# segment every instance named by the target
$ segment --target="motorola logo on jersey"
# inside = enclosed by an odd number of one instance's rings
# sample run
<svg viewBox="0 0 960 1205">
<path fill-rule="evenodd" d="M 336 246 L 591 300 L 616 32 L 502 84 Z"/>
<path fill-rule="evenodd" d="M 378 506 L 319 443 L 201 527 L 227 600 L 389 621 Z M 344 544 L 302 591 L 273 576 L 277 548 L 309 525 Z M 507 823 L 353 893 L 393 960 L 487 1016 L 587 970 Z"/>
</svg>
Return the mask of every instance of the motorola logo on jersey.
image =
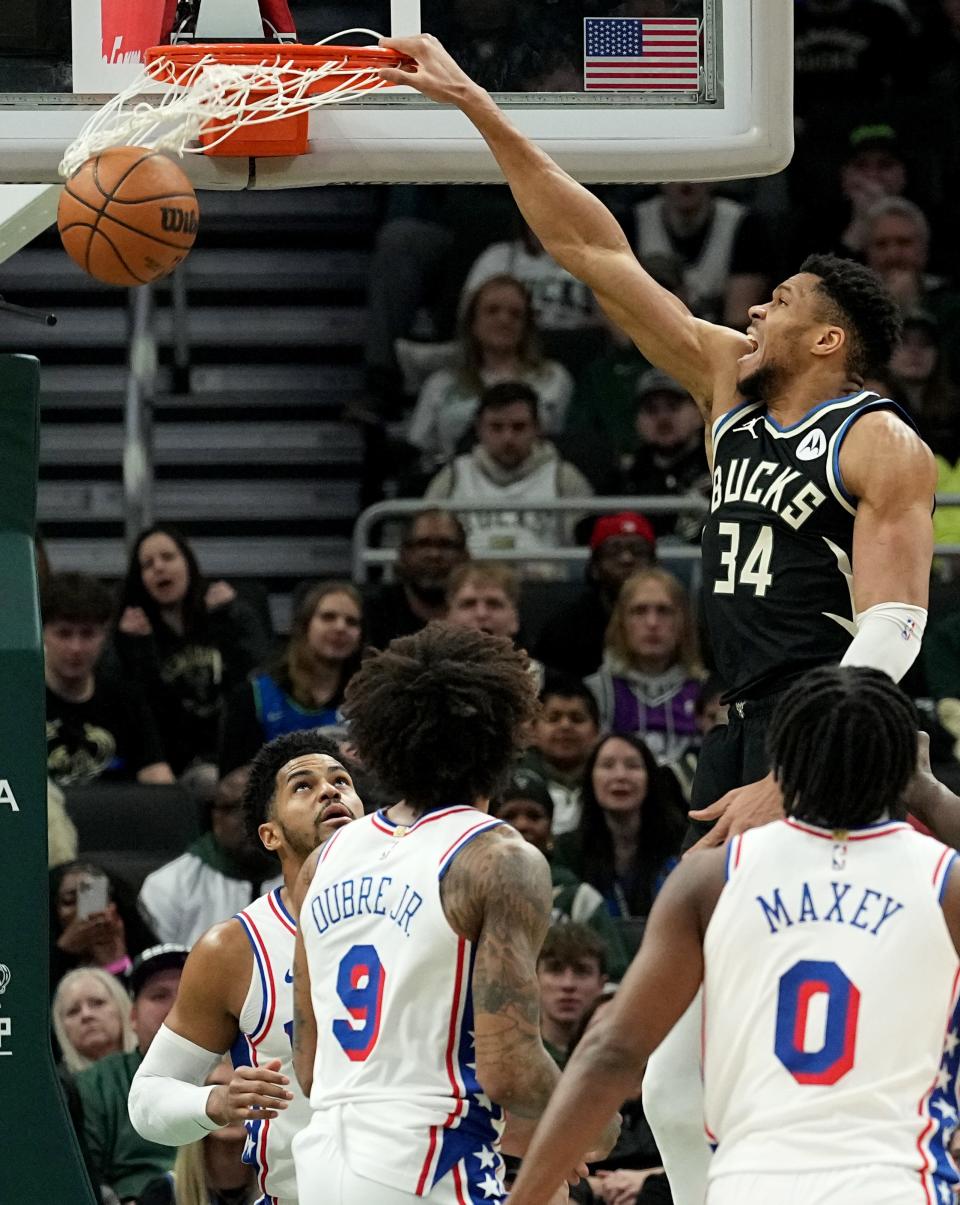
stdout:
<svg viewBox="0 0 960 1205">
<path fill-rule="evenodd" d="M 796 455 L 799 460 L 809 461 L 820 457 L 826 452 L 826 438 L 822 430 L 815 428 L 808 433 L 797 447 Z"/>
</svg>

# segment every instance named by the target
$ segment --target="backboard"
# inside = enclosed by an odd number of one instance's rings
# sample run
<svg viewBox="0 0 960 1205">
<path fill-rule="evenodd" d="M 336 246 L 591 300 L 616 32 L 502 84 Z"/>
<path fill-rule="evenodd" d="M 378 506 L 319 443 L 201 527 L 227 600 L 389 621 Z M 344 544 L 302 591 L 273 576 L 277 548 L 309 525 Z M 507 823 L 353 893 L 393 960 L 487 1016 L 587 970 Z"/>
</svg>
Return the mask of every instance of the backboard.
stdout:
<svg viewBox="0 0 960 1205">
<path fill-rule="evenodd" d="M 355 25 L 391 35 L 434 32 L 477 80 L 490 89 L 518 126 L 575 176 L 586 182 L 645 182 L 765 175 L 786 166 L 792 150 L 792 0 L 339 0 L 155 0 L 155 5 L 120 0 L 71 0 L 69 28 L 51 24 L 66 0 L 5 0 L 0 45 L 0 183 L 56 183 L 59 158 L 92 109 L 130 81 L 145 45 L 173 38 L 252 40 L 256 35 L 310 42 Z M 319 110 L 310 116 L 310 153 L 298 158 L 243 160 L 188 156 L 187 171 L 199 187 L 231 189 L 298 187 L 337 182 L 500 182 L 501 176 L 493 158 L 462 113 L 427 101 L 411 89 L 397 89 Z M 337 40 L 366 44 L 370 36 L 354 35 Z"/>
</svg>

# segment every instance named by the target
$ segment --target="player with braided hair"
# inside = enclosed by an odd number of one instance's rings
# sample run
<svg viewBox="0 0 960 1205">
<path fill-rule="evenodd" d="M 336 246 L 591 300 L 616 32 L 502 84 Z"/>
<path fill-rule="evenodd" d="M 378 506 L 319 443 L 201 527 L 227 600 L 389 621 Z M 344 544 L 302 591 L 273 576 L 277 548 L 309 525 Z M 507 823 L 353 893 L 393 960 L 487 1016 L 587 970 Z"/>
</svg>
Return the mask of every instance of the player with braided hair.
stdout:
<svg viewBox="0 0 960 1205">
<path fill-rule="evenodd" d="M 301 1205 L 449 1205 L 504 1196 L 500 1136 L 508 1110 L 513 1154 L 521 1152 L 560 1074 L 541 1043 L 536 961 L 550 921 L 553 894 L 547 860 L 514 829 L 488 815 L 489 800 L 512 764 L 523 731 L 537 711 L 536 687 L 526 655 L 504 639 L 454 625 L 435 623 L 367 658 L 345 697 L 353 742 L 363 763 L 401 802 L 345 828 L 305 863 L 299 882 L 302 901 L 294 967 L 294 1067 L 314 1114 L 293 1145 Z M 616 1127 L 600 1124 L 591 1145 L 610 1148 Z M 563 1169 L 543 1200 L 565 1192 Z"/>
<path fill-rule="evenodd" d="M 704 985 L 703 1065 L 707 1131 L 717 1148 L 709 1171 L 708 1205 L 847 1205 L 900 1205 L 914 1199 L 936 1205 L 954 1200 L 959 1174 L 946 1149 L 955 1116 L 959 1050 L 953 1033 L 960 1010 L 960 878 L 955 851 L 902 822 L 903 794 L 914 773 L 916 716 L 912 704 L 888 676 L 872 669 L 823 667 L 798 680 L 779 701 L 769 730 L 770 754 L 786 805 L 787 818 L 736 836 L 728 847 L 685 859 L 656 899 L 638 955 L 602 1020 L 576 1049 L 531 1145 L 510 1198 L 511 1205 L 535 1205 L 563 1167 L 583 1152 L 587 1134 L 642 1076 L 646 1059 Z"/>
<path fill-rule="evenodd" d="M 903 816 L 901 795 L 915 768 L 917 715 L 914 706 L 902 691 L 892 689 L 889 677 L 879 671 L 863 669 L 852 675 L 830 667 L 810 672 L 787 693 L 772 718 L 768 733 L 768 743 L 776 777 L 782 790 L 786 815 L 811 823 L 836 829 L 864 828 L 883 814 Z M 865 757 L 862 733 L 871 733 L 869 755 Z"/>
<path fill-rule="evenodd" d="M 863 389 L 864 375 L 884 365 L 898 337 L 898 308 L 878 278 L 862 266 L 830 256 L 814 256 L 774 289 L 769 302 L 751 307 L 745 334 L 703 321 L 643 270 L 615 216 L 514 127 L 490 96 L 461 70 L 435 37 L 387 38 L 384 43 L 411 56 L 417 66 L 380 72 L 389 82 L 409 84 L 436 101 L 456 106 L 473 122 L 491 149 L 531 230 L 558 263 L 593 289 L 602 308 L 650 361 L 684 386 L 703 412 L 713 477 L 711 511 L 704 525 L 701 602 L 731 721 L 706 735 L 692 791 L 694 838 L 704 848 L 784 814 L 766 748 L 766 727 L 778 696 L 808 669 L 840 662 L 882 670 L 898 682 L 916 658 L 925 624 L 933 540 L 931 517 L 936 481 L 935 462 L 908 417 L 890 400 Z M 700 1126 L 699 1018 L 694 1007 L 652 1063 L 644 1084 L 645 1108 L 658 1142 L 676 1205 L 703 1205 L 710 1153 Z"/>
</svg>

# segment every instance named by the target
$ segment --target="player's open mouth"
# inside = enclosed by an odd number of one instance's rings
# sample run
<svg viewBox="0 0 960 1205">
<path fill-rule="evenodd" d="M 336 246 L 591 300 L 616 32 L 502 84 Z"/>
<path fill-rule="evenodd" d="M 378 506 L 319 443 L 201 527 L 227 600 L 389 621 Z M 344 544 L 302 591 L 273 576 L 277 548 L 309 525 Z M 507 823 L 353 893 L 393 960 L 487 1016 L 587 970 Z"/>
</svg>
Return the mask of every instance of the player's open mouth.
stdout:
<svg viewBox="0 0 960 1205">
<path fill-rule="evenodd" d="M 334 819 L 344 819 L 348 820 L 352 819 L 352 815 L 348 808 L 340 802 L 336 801 L 326 805 L 321 812 L 320 817 L 321 824 Z"/>
<path fill-rule="evenodd" d="M 757 339 L 752 333 L 748 331 L 746 336 L 750 343 L 750 347 L 748 351 L 741 356 L 738 360 L 740 363 L 753 356 L 759 351 L 759 343 Z"/>
</svg>

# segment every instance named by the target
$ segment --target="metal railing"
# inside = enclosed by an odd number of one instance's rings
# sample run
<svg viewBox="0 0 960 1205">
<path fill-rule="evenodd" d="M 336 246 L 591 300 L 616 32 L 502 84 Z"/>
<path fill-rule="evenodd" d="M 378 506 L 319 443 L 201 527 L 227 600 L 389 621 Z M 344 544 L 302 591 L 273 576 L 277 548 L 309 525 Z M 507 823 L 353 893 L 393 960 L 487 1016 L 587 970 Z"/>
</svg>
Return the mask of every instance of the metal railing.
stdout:
<svg viewBox="0 0 960 1205">
<path fill-rule="evenodd" d="M 699 495 L 688 494 L 671 497 L 642 495 L 555 499 L 521 507 L 512 502 L 488 502 L 467 504 L 440 499 L 428 500 L 424 498 L 382 501 L 367 508 L 358 516 L 353 530 L 351 559 L 353 579 L 358 585 L 367 582 L 370 568 L 377 566 L 392 566 L 399 550 L 395 547 L 370 547 L 370 535 L 377 525 L 432 509 L 444 509 L 458 515 L 497 512 L 531 513 L 540 512 L 581 515 L 590 514 L 613 514 L 624 511 L 634 511 L 645 515 L 664 514 L 705 514 L 710 509 L 708 500 Z M 585 564 L 591 554 L 589 548 L 582 546 L 566 546 L 535 551 L 511 549 L 500 551 L 488 558 L 506 562 L 553 562 L 559 564 Z M 674 560 L 700 560 L 701 552 L 699 545 L 660 539 L 658 546 Z M 935 546 L 934 555 L 942 557 L 960 557 L 960 543 L 943 543 Z M 942 493 L 936 497 L 937 507 L 960 507 L 960 493 Z"/>
<path fill-rule="evenodd" d="M 634 511 L 644 514 L 702 514 L 708 512 L 709 504 L 702 496 L 689 494 L 674 497 L 654 496 L 619 496 L 554 499 L 520 506 L 515 502 L 488 502 L 468 504 L 446 500 L 407 499 L 379 502 L 362 511 L 355 523 L 352 542 L 352 579 L 359 584 L 366 583 L 371 566 L 391 566 L 397 555 L 396 547 L 370 547 L 370 534 L 378 524 L 432 509 L 448 510 L 458 516 L 479 513 L 553 513 L 579 516 L 591 514 L 613 514 L 624 511 Z M 559 546 L 535 551 L 512 549 L 500 551 L 487 558 L 505 562 L 551 562 L 559 564 L 585 564 L 591 553 L 585 546 Z M 661 542 L 661 547 L 668 547 L 670 556 L 678 560 L 700 560 L 700 546 L 676 542 Z"/>
</svg>

